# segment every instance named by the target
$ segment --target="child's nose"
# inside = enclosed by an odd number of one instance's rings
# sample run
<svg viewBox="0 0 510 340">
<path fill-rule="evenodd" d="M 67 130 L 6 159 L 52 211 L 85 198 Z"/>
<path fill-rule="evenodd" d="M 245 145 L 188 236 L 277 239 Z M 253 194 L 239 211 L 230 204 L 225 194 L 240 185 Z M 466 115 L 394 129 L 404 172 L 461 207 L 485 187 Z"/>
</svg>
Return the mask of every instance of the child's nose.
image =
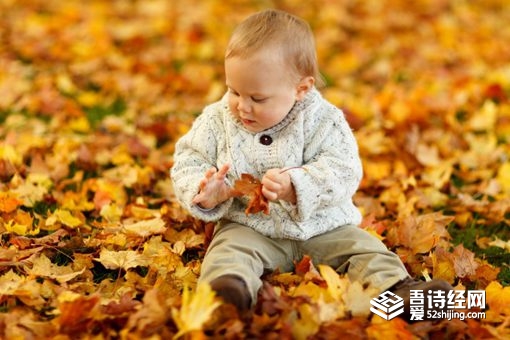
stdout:
<svg viewBox="0 0 510 340">
<path fill-rule="evenodd" d="M 249 100 L 244 99 L 240 97 L 239 98 L 237 108 L 239 111 L 244 112 L 249 112 L 250 110 L 250 105 Z"/>
</svg>

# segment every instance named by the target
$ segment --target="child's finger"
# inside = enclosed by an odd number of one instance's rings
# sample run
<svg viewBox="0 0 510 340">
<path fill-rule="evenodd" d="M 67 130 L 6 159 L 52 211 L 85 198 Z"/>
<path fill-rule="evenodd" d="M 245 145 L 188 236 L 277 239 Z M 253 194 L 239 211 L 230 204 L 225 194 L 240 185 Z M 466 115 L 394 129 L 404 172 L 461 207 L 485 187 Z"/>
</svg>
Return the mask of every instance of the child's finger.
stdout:
<svg viewBox="0 0 510 340">
<path fill-rule="evenodd" d="M 277 199 L 278 198 L 278 194 L 268 189 L 267 187 L 263 186 L 262 189 L 262 193 L 268 200 L 273 201 Z"/>
<path fill-rule="evenodd" d="M 219 170 L 218 170 L 217 174 L 217 178 L 219 179 L 223 179 L 226 175 L 228 172 L 230 168 L 230 165 L 228 164 L 223 164 Z"/>
<path fill-rule="evenodd" d="M 208 182 L 208 180 L 209 179 L 206 178 L 202 179 L 199 183 L 199 189 L 202 190 L 204 189 Z"/>
<path fill-rule="evenodd" d="M 216 172 L 217 171 L 216 168 L 212 167 L 207 170 L 205 174 L 205 178 L 210 179 Z"/>
</svg>

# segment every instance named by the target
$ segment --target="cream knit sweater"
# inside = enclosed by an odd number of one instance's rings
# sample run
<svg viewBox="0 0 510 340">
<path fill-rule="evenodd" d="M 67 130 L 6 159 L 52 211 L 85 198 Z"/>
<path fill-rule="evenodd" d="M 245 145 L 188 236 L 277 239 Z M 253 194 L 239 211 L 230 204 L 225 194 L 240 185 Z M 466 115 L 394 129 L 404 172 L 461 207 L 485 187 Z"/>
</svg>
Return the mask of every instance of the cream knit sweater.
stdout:
<svg viewBox="0 0 510 340">
<path fill-rule="evenodd" d="M 206 107 L 203 112 L 195 121 L 190 131 L 177 142 L 171 176 L 176 197 L 193 216 L 206 221 L 226 219 L 248 226 L 269 237 L 305 240 L 346 224 L 360 224 L 361 214 L 351 201 L 362 177 L 362 167 L 355 138 L 341 111 L 324 99 L 316 89 L 312 89 L 303 100 L 297 102 L 285 118 L 275 126 L 259 133 L 252 133 L 245 129 L 240 122 L 234 119 L 228 108 L 227 94 L 219 101 Z M 232 198 L 210 210 L 203 210 L 191 203 L 193 197 L 197 194 L 199 183 L 207 169 L 213 166 L 218 167 L 226 163 L 232 164 L 226 178 L 230 186 L 244 173 L 248 173 L 260 179 L 268 169 L 302 166 L 288 171 L 295 189 L 297 198 L 296 205 L 282 201 L 270 203 L 270 215 L 260 213 L 247 216 L 244 211 L 248 200 L 244 198 Z"/>
</svg>

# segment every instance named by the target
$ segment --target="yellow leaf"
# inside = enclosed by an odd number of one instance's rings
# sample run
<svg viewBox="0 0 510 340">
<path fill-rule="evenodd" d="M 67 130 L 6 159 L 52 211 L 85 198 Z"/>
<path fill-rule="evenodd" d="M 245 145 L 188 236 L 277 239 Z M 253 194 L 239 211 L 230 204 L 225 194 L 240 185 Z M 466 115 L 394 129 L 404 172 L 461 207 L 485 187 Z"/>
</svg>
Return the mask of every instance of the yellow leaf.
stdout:
<svg viewBox="0 0 510 340">
<path fill-rule="evenodd" d="M 437 279 L 443 279 L 451 283 L 453 283 L 455 279 L 455 267 L 454 262 L 450 253 L 445 250 L 441 247 L 438 247 L 430 256 L 432 260 L 433 268 L 433 277 Z"/>
<path fill-rule="evenodd" d="M 487 100 L 479 111 L 476 111 L 469 121 L 468 126 L 472 129 L 476 131 L 485 131 L 494 129 L 497 118 L 498 112 L 497 105 L 493 101 Z"/>
<path fill-rule="evenodd" d="M 71 120 L 69 123 L 69 128 L 76 132 L 81 133 L 89 133 L 91 129 L 90 123 L 89 123 L 88 119 L 84 116 Z"/>
<path fill-rule="evenodd" d="M 9 232 L 24 236 L 25 235 L 35 235 L 39 234 L 40 230 L 37 226 L 35 229 L 32 225 L 22 224 L 17 222 L 13 220 L 11 220 L 4 224 L 5 229 Z"/>
<path fill-rule="evenodd" d="M 215 309 L 220 305 L 220 301 L 215 301 L 215 294 L 209 285 L 204 283 L 198 285 L 196 292 L 192 294 L 189 288 L 185 286 L 182 296 L 182 304 L 180 309 L 172 308 L 172 317 L 177 326 L 179 331 L 173 338 L 176 339 L 184 335 L 194 331 L 200 331 L 204 325 L 210 318 Z"/>
<path fill-rule="evenodd" d="M 488 245 L 505 249 L 509 252 L 510 252 L 510 241 L 506 241 L 506 242 L 498 238 L 496 238 L 496 239 L 488 243 Z"/>
<path fill-rule="evenodd" d="M 19 299 L 25 304 L 31 306 L 40 306 L 46 303 L 41 294 L 42 285 L 35 280 L 22 276 L 18 275 L 11 270 L 1 276 L 0 277 L 0 296 L 14 296 Z"/>
<path fill-rule="evenodd" d="M 328 302 L 331 301 L 331 297 L 328 294 L 328 290 L 322 288 L 310 281 L 307 282 L 303 281 L 292 291 L 292 296 L 307 296 L 314 300 L 318 300 L 327 298 Z"/>
<path fill-rule="evenodd" d="M 114 233 L 116 234 L 109 235 L 103 242 L 104 245 L 116 245 L 121 247 L 125 247 L 127 243 L 127 235 L 123 233 Z"/>
<path fill-rule="evenodd" d="M 450 179 L 453 172 L 453 165 L 446 161 L 444 161 L 433 167 L 426 168 L 422 175 L 422 180 L 426 183 L 437 189 L 441 189 Z"/>
<path fill-rule="evenodd" d="M 488 306 L 487 315 L 487 321 L 500 321 L 504 318 L 508 318 L 510 315 L 510 287 L 503 287 L 498 281 L 493 281 L 485 288 L 486 294 L 486 301 Z"/>
<path fill-rule="evenodd" d="M 442 162 L 439 155 L 439 150 L 437 145 L 427 145 L 424 143 L 419 143 L 417 146 L 416 157 L 421 164 L 432 167 L 437 166 Z"/>
<path fill-rule="evenodd" d="M 68 210 L 56 209 L 53 214 L 49 217 L 48 217 L 46 221 L 46 225 L 51 226 L 58 222 L 69 227 L 77 227 L 83 224 L 83 222 L 78 218 L 73 216 Z"/>
<path fill-rule="evenodd" d="M 119 222 L 121 218 L 123 213 L 123 209 L 116 204 L 114 203 L 109 203 L 102 206 L 100 211 L 100 215 L 105 218 L 108 222 Z"/>
<path fill-rule="evenodd" d="M 100 104 L 103 99 L 101 97 L 98 93 L 91 91 L 84 91 L 79 94 L 77 98 L 78 102 L 82 105 L 86 107 L 91 107 Z"/>
<path fill-rule="evenodd" d="M 76 300 L 81 297 L 82 297 L 82 295 L 72 291 L 65 291 L 59 294 L 57 299 L 59 303 L 72 302 Z"/>
<path fill-rule="evenodd" d="M 510 162 L 504 162 L 499 168 L 497 175 L 497 180 L 507 194 L 510 194 Z"/>
<path fill-rule="evenodd" d="M 370 313 L 370 300 L 378 295 L 380 292 L 377 288 L 371 287 L 364 289 L 359 281 L 352 282 L 348 287 L 347 291 L 344 292 L 343 297 L 345 304 L 346 309 L 351 312 L 354 317 L 367 317 Z"/>
<path fill-rule="evenodd" d="M 13 146 L 9 145 L 0 145 L 0 159 L 7 160 L 11 162 L 15 165 L 18 165 L 22 163 L 22 156 L 15 150 Z"/>
<path fill-rule="evenodd" d="M 100 262 L 105 268 L 113 270 L 121 268 L 125 270 L 139 266 L 145 266 L 149 264 L 149 262 L 145 256 L 134 251 L 111 251 L 104 249 L 100 252 L 99 259 L 93 259 L 96 261 Z"/>
<path fill-rule="evenodd" d="M 67 94 L 72 94 L 76 92 L 76 87 L 69 75 L 65 73 L 59 73 L 57 77 L 56 78 L 56 84 L 59 90 Z"/>
<path fill-rule="evenodd" d="M 327 284 L 327 290 L 330 296 L 336 301 L 340 301 L 344 292 L 347 290 L 348 280 L 340 278 L 339 274 L 332 268 L 330 266 L 322 265 L 318 265 L 319 272 L 326 282 Z"/>
<path fill-rule="evenodd" d="M 125 224 L 123 227 L 124 230 L 130 233 L 132 233 L 142 237 L 147 237 L 151 235 L 164 233 L 166 229 L 165 222 L 161 217 L 157 217 L 149 220 L 145 220 L 130 224 Z"/>
<path fill-rule="evenodd" d="M 301 340 L 305 340 L 309 337 L 315 334 L 319 330 L 320 326 L 320 321 L 318 318 L 318 311 L 309 304 L 304 303 L 298 307 L 299 319 L 291 321 L 295 322 L 291 322 L 293 339 Z"/>
<path fill-rule="evenodd" d="M 21 183 L 14 189 L 11 191 L 16 194 L 19 199 L 23 200 L 23 205 L 28 207 L 32 207 L 37 202 L 43 200 L 44 196 L 47 194 L 53 183 L 47 174 L 37 173 L 30 173 L 25 180 Z"/>
<path fill-rule="evenodd" d="M 161 276 L 165 277 L 167 273 L 175 271 L 178 267 L 184 267 L 182 260 L 180 255 L 172 251 L 170 243 L 162 241 L 162 236 L 154 236 L 144 243 L 143 248 L 144 248 L 143 253 L 146 257 L 150 258 L 150 267 L 157 271 Z"/>
<path fill-rule="evenodd" d="M 43 254 L 36 258 L 32 261 L 33 267 L 27 271 L 32 275 L 51 278 L 56 280 L 60 283 L 68 282 L 84 272 L 86 269 L 84 266 L 81 270 L 75 271 L 69 266 L 60 266 L 53 263 Z"/>
</svg>

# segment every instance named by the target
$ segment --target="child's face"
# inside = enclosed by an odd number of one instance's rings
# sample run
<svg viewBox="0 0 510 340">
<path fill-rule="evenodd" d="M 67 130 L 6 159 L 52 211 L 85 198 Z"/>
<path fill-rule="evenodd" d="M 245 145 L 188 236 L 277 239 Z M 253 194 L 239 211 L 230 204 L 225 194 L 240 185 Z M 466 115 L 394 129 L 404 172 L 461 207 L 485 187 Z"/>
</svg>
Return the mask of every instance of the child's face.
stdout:
<svg viewBox="0 0 510 340">
<path fill-rule="evenodd" d="M 296 101 L 302 99 L 309 87 L 304 88 L 301 81 L 292 76 L 292 70 L 289 66 L 284 64 L 279 56 L 272 55 L 268 52 L 262 52 L 249 57 L 232 57 L 225 60 L 226 84 L 229 90 L 229 107 L 233 115 L 240 120 L 246 129 L 256 133 L 267 129 L 281 122 L 289 112 Z"/>
</svg>

